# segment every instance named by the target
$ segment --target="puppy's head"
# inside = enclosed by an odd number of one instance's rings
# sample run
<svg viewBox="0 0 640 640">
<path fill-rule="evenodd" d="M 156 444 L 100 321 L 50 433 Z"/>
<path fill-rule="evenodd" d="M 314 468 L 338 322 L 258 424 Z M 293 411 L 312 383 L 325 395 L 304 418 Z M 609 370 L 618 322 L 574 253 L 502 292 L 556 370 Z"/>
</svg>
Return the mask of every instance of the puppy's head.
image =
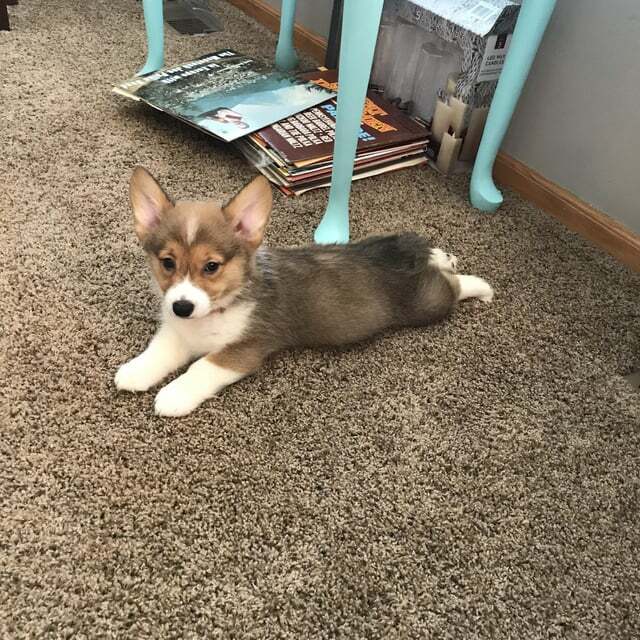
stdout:
<svg viewBox="0 0 640 640">
<path fill-rule="evenodd" d="M 165 312 L 184 319 L 199 318 L 224 310 L 243 288 L 251 274 L 252 258 L 261 243 L 272 205 L 272 195 L 270 185 L 264 177 L 258 177 L 241 190 L 229 203 L 223 206 L 213 201 L 172 201 L 148 171 L 139 167 L 134 170 L 130 183 L 130 195 L 134 216 L 136 234 L 149 256 L 153 273 L 164 295 Z"/>
</svg>

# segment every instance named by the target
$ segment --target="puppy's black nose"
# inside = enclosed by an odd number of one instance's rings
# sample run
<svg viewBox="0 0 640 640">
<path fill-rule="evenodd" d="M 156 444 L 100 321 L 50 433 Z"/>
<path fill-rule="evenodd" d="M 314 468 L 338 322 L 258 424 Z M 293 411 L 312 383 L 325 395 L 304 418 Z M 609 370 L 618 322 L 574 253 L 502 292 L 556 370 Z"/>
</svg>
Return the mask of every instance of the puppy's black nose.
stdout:
<svg viewBox="0 0 640 640">
<path fill-rule="evenodd" d="M 177 316 L 185 318 L 189 317 L 192 313 L 194 309 L 194 304 L 187 300 L 179 300 L 174 302 L 172 306 L 173 311 Z"/>
</svg>

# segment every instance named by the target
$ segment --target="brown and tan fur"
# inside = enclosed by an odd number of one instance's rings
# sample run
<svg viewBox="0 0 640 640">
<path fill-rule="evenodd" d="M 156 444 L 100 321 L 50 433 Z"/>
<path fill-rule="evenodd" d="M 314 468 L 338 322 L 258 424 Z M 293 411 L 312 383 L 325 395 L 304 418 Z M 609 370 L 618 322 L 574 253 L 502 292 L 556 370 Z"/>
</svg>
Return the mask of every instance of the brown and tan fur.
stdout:
<svg viewBox="0 0 640 640">
<path fill-rule="evenodd" d="M 148 255 L 155 279 L 164 295 L 163 324 L 145 352 L 119 369 L 115 382 L 120 389 L 141 390 L 151 387 L 180 366 L 199 358 L 185 373 L 161 390 L 156 399 L 156 412 L 162 415 L 184 415 L 225 386 L 258 369 L 265 358 L 278 350 L 308 346 L 340 345 L 359 341 L 394 327 L 428 325 L 448 316 L 459 300 L 470 296 L 490 300 L 493 293 L 487 282 L 473 276 L 460 276 L 455 273 L 456 258 L 430 246 L 426 240 L 414 234 L 374 237 L 345 245 L 268 249 L 262 246 L 263 234 L 271 212 L 272 198 L 269 182 L 259 176 L 227 204 L 186 201 L 173 203 L 146 169 L 137 168 L 132 177 L 130 190 L 137 235 Z"/>
</svg>

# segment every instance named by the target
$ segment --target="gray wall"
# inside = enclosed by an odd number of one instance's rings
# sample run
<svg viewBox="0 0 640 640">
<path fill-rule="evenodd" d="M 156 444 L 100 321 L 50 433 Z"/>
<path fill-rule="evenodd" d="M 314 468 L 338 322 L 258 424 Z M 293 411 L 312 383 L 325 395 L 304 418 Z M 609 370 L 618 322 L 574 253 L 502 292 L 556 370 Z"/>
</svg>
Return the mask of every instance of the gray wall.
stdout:
<svg viewBox="0 0 640 640">
<path fill-rule="evenodd" d="M 636 0 L 559 0 L 503 145 L 505 151 L 554 182 L 562 186 L 636 232 L 640 232 L 640 40 L 640 3 Z"/>
<path fill-rule="evenodd" d="M 562 186 L 634 231 L 640 233 L 640 124 L 640 2 L 636 0 L 559 0 L 503 145 L 505 151 L 550 180 Z M 332 0 L 298 0 L 297 21 L 312 31 L 326 37 L 328 33 Z M 267 0 L 273 7 L 280 8 L 281 0 Z"/>
<path fill-rule="evenodd" d="M 329 33 L 331 12 L 333 4 L 333 0 L 298 0 L 296 10 L 296 22 L 311 31 L 327 39 Z M 267 0 L 265 1 L 280 12 L 282 2 L 281 0 Z"/>
</svg>

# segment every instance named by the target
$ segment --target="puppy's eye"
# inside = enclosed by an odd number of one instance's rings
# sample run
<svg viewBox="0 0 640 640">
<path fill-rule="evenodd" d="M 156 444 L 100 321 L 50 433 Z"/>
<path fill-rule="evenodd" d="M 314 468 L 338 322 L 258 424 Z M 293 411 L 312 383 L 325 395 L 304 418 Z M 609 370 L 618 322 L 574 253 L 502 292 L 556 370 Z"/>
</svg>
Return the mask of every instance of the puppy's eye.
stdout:
<svg viewBox="0 0 640 640">
<path fill-rule="evenodd" d="M 174 259 L 169 257 L 161 258 L 161 262 L 165 270 L 169 271 L 173 271 L 175 268 L 175 263 Z"/>
<path fill-rule="evenodd" d="M 219 263 L 212 261 L 210 261 L 205 264 L 204 269 L 205 273 L 213 273 L 217 271 L 220 265 Z"/>
</svg>

